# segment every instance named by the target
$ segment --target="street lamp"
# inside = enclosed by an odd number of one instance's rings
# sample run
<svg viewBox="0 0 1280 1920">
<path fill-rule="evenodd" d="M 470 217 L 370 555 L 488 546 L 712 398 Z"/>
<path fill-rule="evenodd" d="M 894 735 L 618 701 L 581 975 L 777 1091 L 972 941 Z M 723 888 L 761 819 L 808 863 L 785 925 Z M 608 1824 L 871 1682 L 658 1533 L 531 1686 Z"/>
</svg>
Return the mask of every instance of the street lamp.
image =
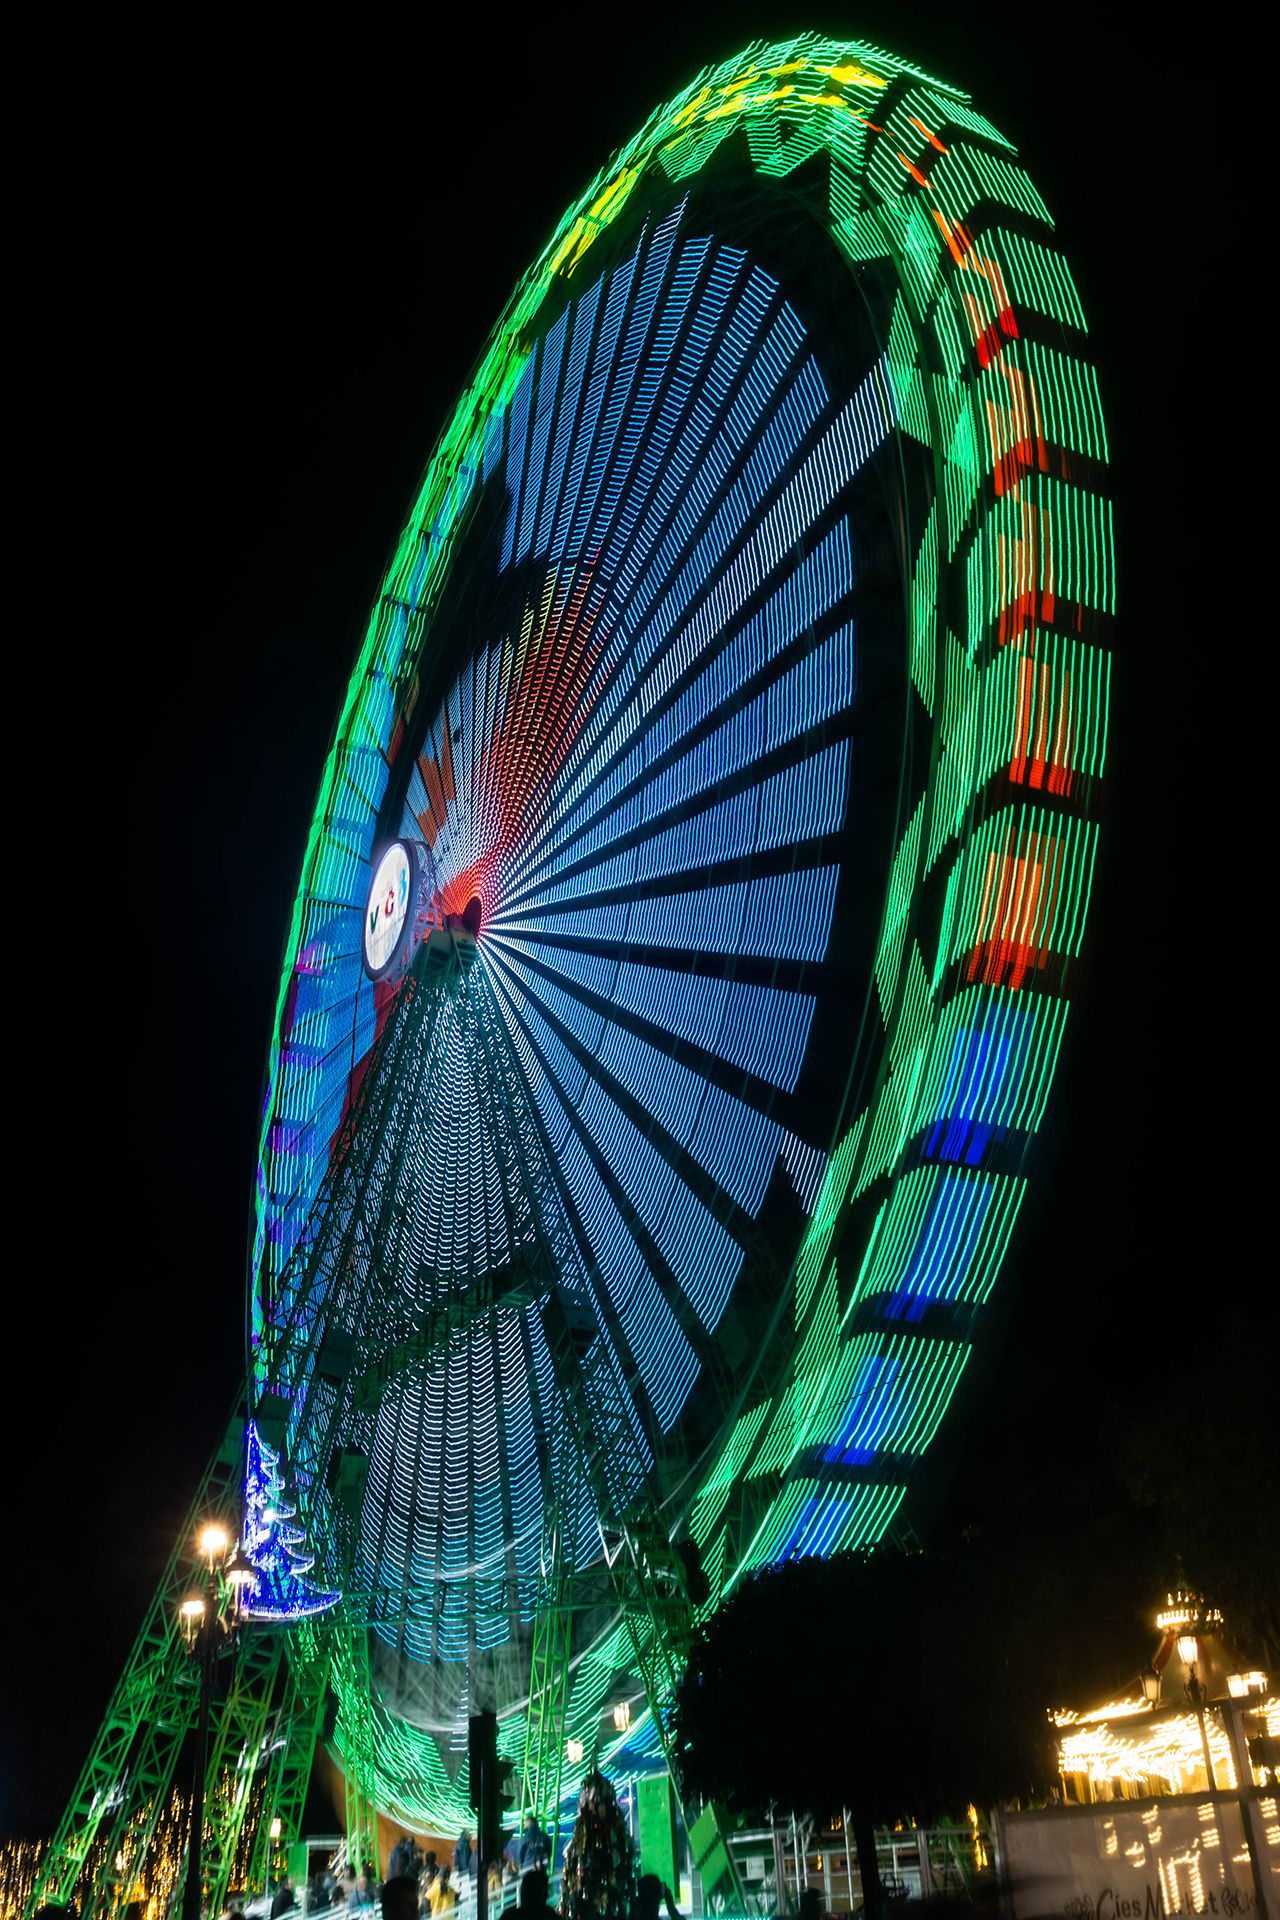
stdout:
<svg viewBox="0 0 1280 1920">
<path fill-rule="evenodd" d="M 1227 1696 L 1221 1701 L 1220 1711 L 1230 1748 L 1246 1842 L 1253 1874 L 1259 1913 L 1270 1912 L 1269 1897 L 1270 1882 L 1268 1833 L 1262 1812 L 1262 1801 L 1254 1784 L 1252 1751 L 1245 1720 L 1247 1706 L 1260 1704 L 1268 1689 L 1269 1677 L 1265 1671 L 1255 1670 L 1230 1672 L 1227 1676 Z"/>
<path fill-rule="evenodd" d="M 1214 1697 L 1228 1741 L 1259 1913 L 1269 1912 L 1268 1857 L 1267 1831 L 1263 1824 L 1260 1801 L 1252 1783 L 1251 1758 L 1243 1721 L 1243 1702 L 1264 1694 L 1270 1681 L 1267 1674 L 1256 1669 L 1226 1674 L 1226 1694 Z M 1206 1606 L 1202 1597 L 1182 1588 L 1167 1595 L 1167 1607 L 1156 1615 L 1157 1626 L 1172 1644 L 1186 1669 L 1186 1697 L 1197 1715 L 1208 1787 L 1216 1797 L 1218 1790 L 1206 1731 L 1205 1710 L 1210 1700 L 1197 1668 L 1203 1663 L 1212 1675 L 1211 1653 L 1201 1645 L 1202 1637 L 1219 1637 L 1219 1657 L 1221 1652 L 1222 1614 L 1218 1609 Z"/>
<path fill-rule="evenodd" d="M 245 1588 L 254 1578 L 249 1570 L 229 1563 L 233 1541 L 225 1526 L 213 1520 L 201 1528 L 195 1545 L 207 1569 L 203 1593 L 191 1593 L 179 1606 L 179 1625 L 189 1651 L 199 1664 L 199 1712 L 187 1841 L 187 1866 L 182 1905 L 182 1920 L 201 1920 L 202 1874 L 201 1854 L 213 1667 L 218 1654 L 233 1641 L 240 1617 Z"/>
<path fill-rule="evenodd" d="M 1177 1650 L 1187 1670 L 1186 1691 L 1187 1697 L 1197 1717 L 1208 1784 L 1210 1792 L 1216 1794 L 1217 1786 L 1207 1734 L 1205 1718 L 1206 1692 L 1196 1673 L 1200 1647 L 1196 1636 L 1192 1631 L 1178 1635 Z"/>
</svg>

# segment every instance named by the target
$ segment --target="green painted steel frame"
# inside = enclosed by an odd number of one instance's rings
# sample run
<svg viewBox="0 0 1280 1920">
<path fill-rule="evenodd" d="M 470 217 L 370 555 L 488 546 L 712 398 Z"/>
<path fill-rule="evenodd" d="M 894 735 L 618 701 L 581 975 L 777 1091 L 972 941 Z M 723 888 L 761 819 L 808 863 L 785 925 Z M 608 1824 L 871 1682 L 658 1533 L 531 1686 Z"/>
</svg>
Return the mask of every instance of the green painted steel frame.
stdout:
<svg viewBox="0 0 1280 1920">
<path fill-rule="evenodd" d="M 376 1755 L 368 1629 L 365 1619 L 346 1607 L 339 1616 L 334 1633 L 335 1671 L 338 1679 L 341 1711 L 335 1738 L 341 1754 L 345 1783 L 345 1808 L 348 1858 L 360 1871 L 377 1857 Z"/>
<path fill-rule="evenodd" d="M 40 1904 L 80 1898 L 83 1920 L 111 1914 L 128 1898 L 141 1873 L 195 1725 L 198 1705 L 198 1681 L 178 1626 L 179 1607 L 190 1586 L 195 1532 L 212 1517 L 238 1528 L 243 1468 L 243 1408 L 239 1405 L 199 1486 L 92 1748 L 23 1911 L 29 1918 Z M 368 1698 L 367 1636 L 347 1630 L 345 1655 L 337 1622 L 304 1621 L 292 1629 L 251 1624 L 242 1631 L 226 1695 L 216 1704 L 205 1771 L 206 1805 L 203 1881 L 210 1910 L 220 1911 L 233 1884 L 237 1861 L 244 1857 L 246 1891 L 265 1887 L 272 1856 L 271 1819 L 279 1816 L 283 1834 L 297 1837 L 327 1692 L 329 1668 L 345 1659 L 351 1699 L 359 1698 L 360 1663 L 351 1641 L 364 1638 L 363 1684 Z M 348 1813 L 361 1859 L 377 1860 L 367 1711 L 363 1769 L 348 1787 Z M 245 1825 L 257 1780 L 262 1780 L 261 1820 L 246 1849 Z"/>
<path fill-rule="evenodd" d="M 543 1565 L 547 1599 L 536 1617 L 533 1640 L 521 1820 L 530 1813 L 551 1833 L 553 1844 L 558 1840 L 560 1791 L 563 1773 L 566 1709 L 569 1689 L 572 1617 L 566 1590 L 562 1533 L 558 1515 L 550 1514 L 544 1538 Z"/>
<path fill-rule="evenodd" d="M 244 1633 L 236 1653 L 230 1688 L 217 1713 L 206 1768 L 206 1832 L 202 1853 L 202 1875 L 210 1913 L 221 1914 L 231 1887 L 253 1788 L 262 1763 L 284 1658 L 285 1636 L 279 1629 L 251 1627 Z"/>
<path fill-rule="evenodd" d="M 328 1629 L 318 1629 L 314 1622 L 304 1622 L 290 1633 L 285 1691 L 277 1715 L 265 1762 L 261 1816 L 250 1851 L 246 1879 L 250 1889 L 266 1888 L 277 1855 L 301 1836 L 303 1812 L 327 1696 L 327 1679 L 329 1664 Z M 280 1841 L 271 1839 L 271 1825 L 276 1818 L 280 1821 Z"/>
<path fill-rule="evenodd" d="M 27 1913 L 46 1902 L 65 1904 L 73 1897 L 88 1860 L 96 1850 L 115 1889 L 112 1895 L 105 1877 L 94 1890 L 95 1911 L 108 1912 L 133 1878 L 152 1840 L 187 1737 L 195 1723 L 199 1691 L 179 1629 L 179 1606 L 190 1585 L 192 1544 L 199 1523 L 213 1516 L 238 1517 L 242 1470 L 243 1416 L 238 1409 L 202 1478 L 121 1677 L 32 1890 Z M 116 1855 L 127 1848 L 125 1868 L 116 1870 Z"/>
</svg>

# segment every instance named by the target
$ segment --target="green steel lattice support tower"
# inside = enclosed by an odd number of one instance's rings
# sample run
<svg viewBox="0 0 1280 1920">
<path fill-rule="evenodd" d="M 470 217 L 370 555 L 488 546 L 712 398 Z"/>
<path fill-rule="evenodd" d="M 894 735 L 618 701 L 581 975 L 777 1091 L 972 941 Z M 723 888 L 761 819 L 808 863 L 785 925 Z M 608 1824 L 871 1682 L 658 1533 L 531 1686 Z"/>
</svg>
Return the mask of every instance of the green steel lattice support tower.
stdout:
<svg viewBox="0 0 1280 1920">
<path fill-rule="evenodd" d="M 44 1902 L 64 1904 L 72 1899 L 91 1856 L 101 1861 L 98 1887 L 130 1885 L 150 1846 L 177 1771 L 185 1743 L 195 1724 L 199 1691 L 178 1626 L 179 1608 L 190 1586 L 192 1545 L 199 1524 L 213 1516 L 234 1523 L 241 1495 L 243 1430 L 242 1416 L 233 1416 L 218 1450 L 207 1468 L 76 1786 L 33 1887 L 30 1910 Z"/>
</svg>

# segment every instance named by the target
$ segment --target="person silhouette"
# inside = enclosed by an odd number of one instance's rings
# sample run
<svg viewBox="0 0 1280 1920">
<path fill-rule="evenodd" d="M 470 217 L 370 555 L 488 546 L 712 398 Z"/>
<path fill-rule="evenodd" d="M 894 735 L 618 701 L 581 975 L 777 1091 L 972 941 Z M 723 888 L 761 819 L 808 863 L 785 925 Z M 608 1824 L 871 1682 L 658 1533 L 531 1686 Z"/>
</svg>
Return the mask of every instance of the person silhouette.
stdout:
<svg viewBox="0 0 1280 1920">
<path fill-rule="evenodd" d="M 560 1920 L 557 1912 L 548 1902 L 549 1884 L 547 1870 L 541 1866 L 533 1866 L 526 1871 L 520 1885 L 518 1907 L 520 1920 Z"/>
<path fill-rule="evenodd" d="M 631 1910 L 630 1920 L 659 1920 L 664 1906 L 669 1920 L 681 1920 L 672 1892 L 655 1873 L 645 1873 L 640 1876 Z"/>
<path fill-rule="evenodd" d="M 418 1920 L 419 1896 L 416 1876 L 406 1873 L 393 1876 L 383 1883 L 381 1890 L 381 1904 L 383 1920 Z"/>
</svg>

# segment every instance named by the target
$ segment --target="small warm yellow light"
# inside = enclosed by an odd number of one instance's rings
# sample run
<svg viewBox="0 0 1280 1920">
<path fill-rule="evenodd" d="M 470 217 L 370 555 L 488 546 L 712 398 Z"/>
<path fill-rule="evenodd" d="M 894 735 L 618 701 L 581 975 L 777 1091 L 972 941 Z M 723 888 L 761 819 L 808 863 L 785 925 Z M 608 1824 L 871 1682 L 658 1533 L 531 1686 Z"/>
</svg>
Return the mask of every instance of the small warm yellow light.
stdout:
<svg viewBox="0 0 1280 1920">
<path fill-rule="evenodd" d="M 198 1538 L 199 1552 L 212 1563 L 226 1554 L 230 1544 L 230 1538 L 228 1532 L 220 1523 L 212 1522 L 204 1526 Z"/>
<path fill-rule="evenodd" d="M 1178 1637 L 1177 1646 L 1179 1657 L 1188 1667 L 1196 1665 L 1198 1657 L 1198 1644 L 1197 1637 L 1193 1634 L 1183 1634 Z"/>
<path fill-rule="evenodd" d="M 571 1738 L 566 1743 L 566 1756 L 571 1764 L 579 1764 L 584 1757 L 585 1749 L 582 1741 Z"/>
<path fill-rule="evenodd" d="M 631 1707 L 629 1701 L 623 1700 L 614 1706 L 612 1716 L 615 1729 L 621 1732 L 626 1731 L 631 1725 Z"/>
<path fill-rule="evenodd" d="M 282 1833 L 282 1820 L 278 1817 L 276 1817 L 271 1820 L 269 1831 L 270 1837 L 273 1841 L 278 1841 Z"/>
<path fill-rule="evenodd" d="M 190 1597 L 182 1603 L 180 1610 L 182 1617 L 188 1620 L 193 1621 L 203 1616 L 205 1609 L 204 1601 L 198 1597 Z"/>
</svg>

